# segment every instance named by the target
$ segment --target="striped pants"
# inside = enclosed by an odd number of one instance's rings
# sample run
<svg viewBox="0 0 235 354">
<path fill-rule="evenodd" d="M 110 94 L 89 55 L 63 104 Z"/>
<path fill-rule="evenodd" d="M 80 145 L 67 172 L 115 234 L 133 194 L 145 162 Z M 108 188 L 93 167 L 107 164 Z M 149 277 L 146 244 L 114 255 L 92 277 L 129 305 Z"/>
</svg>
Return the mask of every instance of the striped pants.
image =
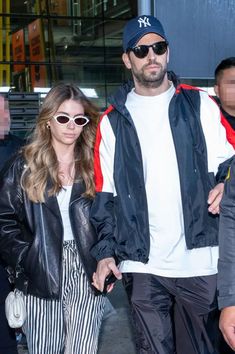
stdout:
<svg viewBox="0 0 235 354">
<path fill-rule="evenodd" d="M 27 312 L 27 319 L 22 329 L 26 335 L 28 346 L 29 354 L 93 354 L 97 353 L 98 341 L 98 336 L 105 304 L 105 298 L 102 296 L 94 296 L 89 287 L 87 279 L 78 256 L 78 252 L 74 241 L 65 241 L 63 252 L 63 273 L 61 297 L 59 300 L 55 300 L 43 299 L 30 295 L 25 296 Z"/>
</svg>

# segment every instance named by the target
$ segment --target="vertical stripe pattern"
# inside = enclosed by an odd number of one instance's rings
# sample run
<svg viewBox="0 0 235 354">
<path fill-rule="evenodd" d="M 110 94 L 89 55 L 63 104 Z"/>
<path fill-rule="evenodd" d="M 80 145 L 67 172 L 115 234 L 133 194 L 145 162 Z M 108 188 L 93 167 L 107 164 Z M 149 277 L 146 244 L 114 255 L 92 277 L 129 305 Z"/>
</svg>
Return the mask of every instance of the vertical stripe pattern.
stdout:
<svg viewBox="0 0 235 354">
<path fill-rule="evenodd" d="M 28 316 L 23 328 L 26 335 L 29 350 L 29 354 L 93 354 L 97 353 L 98 341 L 98 336 L 104 309 L 105 299 L 103 296 L 94 296 L 89 286 L 88 281 L 79 258 L 78 252 L 74 241 L 65 241 L 63 253 L 63 271 L 61 295 L 59 300 L 55 300 L 43 299 L 30 295 L 25 296 L 27 311 Z"/>
</svg>

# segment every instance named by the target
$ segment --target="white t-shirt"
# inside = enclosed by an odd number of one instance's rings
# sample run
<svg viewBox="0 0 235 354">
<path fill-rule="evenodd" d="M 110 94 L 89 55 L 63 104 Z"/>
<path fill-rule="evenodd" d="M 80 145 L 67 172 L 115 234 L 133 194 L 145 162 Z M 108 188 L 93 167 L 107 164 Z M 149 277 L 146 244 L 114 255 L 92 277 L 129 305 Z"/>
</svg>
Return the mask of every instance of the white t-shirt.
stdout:
<svg viewBox="0 0 235 354">
<path fill-rule="evenodd" d="M 64 241 L 67 241 L 75 239 L 74 238 L 72 231 L 71 226 L 69 215 L 69 204 L 71 195 L 72 187 L 73 186 L 64 186 L 61 190 L 57 196 L 57 200 L 58 202 L 61 215 L 63 223 L 64 233 Z"/>
<path fill-rule="evenodd" d="M 157 96 L 139 96 L 133 89 L 127 96 L 126 106 L 130 113 L 136 128 L 141 147 L 143 163 L 144 175 L 148 206 L 150 233 L 150 249 L 149 262 L 145 264 L 133 261 L 125 261 L 121 262 L 120 267 L 121 272 L 140 272 L 169 277 L 187 277 L 217 274 L 218 247 L 207 247 L 190 250 L 187 249 L 185 241 L 183 213 L 182 206 L 179 175 L 175 150 L 169 120 L 168 111 L 169 103 L 176 90 L 172 84 L 167 91 Z M 208 160 L 209 170 L 216 172 L 220 161 L 215 161 L 216 152 L 214 149 L 215 145 L 211 134 L 213 134 L 213 118 L 209 129 L 208 127 L 208 118 L 206 122 L 202 121 L 205 137 L 208 144 L 212 143 L 212 146 L 208 146 Z M 205 109 L 202 104 L 201 110 Z"/>
</svg>

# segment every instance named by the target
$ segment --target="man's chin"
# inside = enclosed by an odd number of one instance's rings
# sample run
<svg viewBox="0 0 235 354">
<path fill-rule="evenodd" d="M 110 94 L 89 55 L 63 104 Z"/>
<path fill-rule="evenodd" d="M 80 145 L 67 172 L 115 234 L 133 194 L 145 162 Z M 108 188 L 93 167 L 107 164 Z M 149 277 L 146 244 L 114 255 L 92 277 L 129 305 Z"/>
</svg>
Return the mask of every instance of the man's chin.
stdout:
<svg viewBox="0 0 235 354">
<path fill-rule="evenodd" d="M 156 76 L 149 76 L 151 77 L 146 77 L 143 83 L 147 87 L 158 87 L 162 84 L 163 80 L 163 79 L 161 76 L 160 78 Z"/>
</svg>

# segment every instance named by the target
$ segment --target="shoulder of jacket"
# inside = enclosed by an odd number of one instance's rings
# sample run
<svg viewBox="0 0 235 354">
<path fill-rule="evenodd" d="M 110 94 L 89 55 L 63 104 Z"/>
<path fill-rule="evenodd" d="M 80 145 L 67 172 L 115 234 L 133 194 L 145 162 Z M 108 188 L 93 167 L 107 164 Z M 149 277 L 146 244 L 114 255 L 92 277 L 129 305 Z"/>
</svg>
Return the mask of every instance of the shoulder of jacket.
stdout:
<svg viewBox="0 0 235 354">
<path fill-rule="evenodd" d="M 181 84 L 177 86 L 176 91 L 176 95 L 180 96 L 181 97 L 183 96 L 189 98 L 197 97 L 204 101 L 209 103 L 210 104 L 214 107 L 219 108 L 218 104 L 213 96 L 211 95 L 206 91 L 200 88 L 193 86 L 185 84 Z"/>
<path fill-rule="evenodd" d="M 20 153 L 17 153 L 12 160 L 12 164 L 17 168 L 22 169 L 25 167 L 26 167 L 26 163 L 23 155 L 21 151 Z"/>
<path fill-rule="evenodd" d="M 1 173 L 3 176 L 6 172 L 7 174 L 12 173 L 9 171 L 14 171 L 14 173 L 21 173 L 21 172 L 25 167 L 26 166 L 25 161 L 23 157 L 22 153 L 16 153 L 5 163 L 3 169 L 2 167 Z"/>
<path fill-rule="evenodd" d="M 118 119 L 119 115 L 118 111 L 111 105 L 106 109 L 106 111 L 100 116 L 100 120 L 99 123 L 101 124 L 104 119 L 108 119 L 110 122 L 114 120 Z"/>
<path fill-rule="evenodd" d="M 188 102 L 192 108 L 194 107 L 198 109 L 203 103 L 203 106 L 214 110 L 219 110 L 218 106 L 212 97 L 206 91 L 201 89 L 197 87 L 184 84 L 180 84 L 176 89 L 176 91 L 175 96 L 178 102 Z"/>
<path fill-rule="evenodd" d="M 101 114 L 100 119 L 101 120 L 106 116 L 108 116 L 109 118 L 110 113 L 114 111 L 114 109 L 113 105 L 111 105 Z"/>
<path fill-rule="evenodd" d="M 229 172 L 231 173 L 232 172 L 235 176 L 235 154 L 231 159 L 230 167 L 229 171 L 230 170 Z M 227 177 L 226 179 L 228 179 Z M 229 176 L 230 178 L 230 175 Z"/>
<path fill-rule="evenodd" d="M 202 92 L 202 90 L 200 88 L 186 84 L 179 84 L 176 88 L 176 94 L 179 94 L 185 92 L 189 94 L 191 93 L 193 94 Z"/>
<path fill-rule="evenodd" d="M 232 198 L 234 198 L 235 188 L 235 158 L 233 157 L 227 173 L 225 180 L 225 187 L 224 194 L 225 194 L 229 193 Z"/>
</svg>

